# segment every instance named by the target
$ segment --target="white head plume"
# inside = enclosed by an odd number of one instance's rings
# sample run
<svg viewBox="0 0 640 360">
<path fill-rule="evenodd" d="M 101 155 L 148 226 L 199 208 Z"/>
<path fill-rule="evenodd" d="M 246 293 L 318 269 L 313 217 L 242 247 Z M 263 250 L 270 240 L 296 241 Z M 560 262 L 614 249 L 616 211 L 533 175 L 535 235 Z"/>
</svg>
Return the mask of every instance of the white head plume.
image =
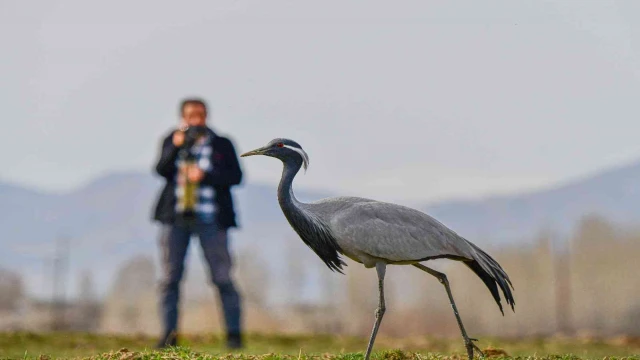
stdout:
<svg viewBox="0 0 640 360">
<path fill-rule="evenodd" d="M 284 147 L 294 151 L 298 153 L 302 158 L 303 162 L 303 166 L 305 173 L 306 173 L 309 163 L 309 158 L 305 151 L 303 149 L 299 148 L 289 145 L 284 145 Z"/>
</svg>

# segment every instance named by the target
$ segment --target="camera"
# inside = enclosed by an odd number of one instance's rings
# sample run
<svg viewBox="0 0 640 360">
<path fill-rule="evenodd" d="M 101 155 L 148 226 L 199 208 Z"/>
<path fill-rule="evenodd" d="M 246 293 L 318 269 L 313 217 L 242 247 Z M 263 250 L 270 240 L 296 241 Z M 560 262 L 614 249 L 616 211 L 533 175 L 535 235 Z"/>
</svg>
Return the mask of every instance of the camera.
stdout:
<svg viewBox="0 0 640 360">
<path fill-rule="evenodd" d="M 207 128 L 204 126 L 190 126 L 184 131 L 185 135 L 184 141 L 182 147 L 184 149 L 191 149 L 196 142 L 201 136 L 205 136 L 207 133 Z"/>
</svg>

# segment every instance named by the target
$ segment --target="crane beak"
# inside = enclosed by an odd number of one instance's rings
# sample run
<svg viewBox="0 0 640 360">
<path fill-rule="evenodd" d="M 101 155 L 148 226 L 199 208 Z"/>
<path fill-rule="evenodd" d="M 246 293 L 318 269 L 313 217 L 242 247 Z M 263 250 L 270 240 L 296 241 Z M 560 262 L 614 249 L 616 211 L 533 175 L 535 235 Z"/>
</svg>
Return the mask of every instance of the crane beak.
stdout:
<svg viewBox="0 0 640 360">
<path fill-rule="evenodd" d="M 245 157 L 257 155 L 263 155 L 267 149 L 263 147 L 264 148 L 260 148 L 241 154 L 240 157 Z"/>
</svg>

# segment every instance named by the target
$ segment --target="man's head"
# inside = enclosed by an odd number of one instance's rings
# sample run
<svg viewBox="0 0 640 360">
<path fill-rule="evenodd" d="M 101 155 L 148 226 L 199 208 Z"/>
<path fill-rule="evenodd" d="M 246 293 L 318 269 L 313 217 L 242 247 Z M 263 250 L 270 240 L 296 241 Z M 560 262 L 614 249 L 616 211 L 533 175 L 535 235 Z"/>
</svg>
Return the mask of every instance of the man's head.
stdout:
<svg viewBox="0 0 640 360">
<path fill-rule="evenodd" d="M 207 106 L 205 101 L 201 99 L 197 98 L 188 98 L 183 100 L 182 101 L 180 107 L 181 116 L 184 123 L 189 126 L 203 126 L 206 124 L 207 112 Z"/>
</svg>

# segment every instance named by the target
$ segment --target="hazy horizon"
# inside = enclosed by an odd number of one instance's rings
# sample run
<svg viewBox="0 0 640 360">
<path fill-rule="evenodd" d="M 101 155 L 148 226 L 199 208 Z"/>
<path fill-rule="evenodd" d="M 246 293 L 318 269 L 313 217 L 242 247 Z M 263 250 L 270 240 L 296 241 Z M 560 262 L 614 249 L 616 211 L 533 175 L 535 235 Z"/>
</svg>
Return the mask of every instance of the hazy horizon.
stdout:
<svg viewBox="0 0 640 360">
<path fill-rule="evenodd" d="M 523 189 L 515 189 L 511 191 L 499 191 L 467 196 L 451 196 L 424 200 L 420 198 L 396 196 L 392 194 L 388 195 L 387 198 L 396 201 L 400 201 L 409 206 L 414 205 L 436 204 L 463 201 L 478 201 L 500 197 L 520 196 L 534 193 L 547 191 L 559 188 L 590 179 L 596 176 L 623 168 L 635 165 L 640 162 L 640 158 L 635 160 L 618 165 L 610 166 L 593 170 L 567 178 L 559 179 L 548 184 L 543 184 L 539 186 Z M 95 182 L 110 176 L 144 175 L 145 173 L 155 177 L 160 181 L 162 181 L 160 177 L 152 171 L 140 169 L 119 169 L 121 170 L 104 171 L 93 176 L 78 184 L 74 188 L 54 189 L 42 188 L 32 185 L 4 179 L 0 177 L 0 184 L 19 187 L 32 191 L 40 192 L 44 194 L 63 195 L 77 191 Z M 315 192 L 322 192 L 333 191 L 332 189 L 324 187 L 316 187 L 312 185 L 308 185 L 300 190 Z M 277 187 L 277 182 L 272 182 L 268 180 L 250 181 L 250 184 Z M 329 196 L 350 195 L 337 192 Z M 239 187 L 245 186 L 249 183 L 245 181 Z M 371 194 L 369 198 L 375 198 L 375 194 Z M 301 171 L 299 176 L 304 176 L 304 172 Z"/>
<path fill-rule="evenodd" d="M 157 155 L 159 138 L 177 121 L 176 105 L 181 96 L 203 95 L 213 107 L 211 125 L 222 134 L 230 135 L 240 153 L 257 147 L 276 137 L 289 137 L 299 142 L 310 155 L 310 171 L 296 180 L 299 187 L 384 199 L 411 198 L 422 201 L 480 197 L 546 188 L 639 159 L 640 147 L 635 135 L 640 129 L 638 99 L 638 53 L 633 46 L 640 34 L 640 3 L 629 1 L 574 2 L 568 1 L 522 2 L 494 1 L 481 4 L 470 1 L 451 3 L 411 1 L 391 5 L 381 0 L 300 4 L 281 1 L 195 2 L 180 4 L 110 2 L 90 5 L 78 0 L 40 1 L 29 3 L 10 1 L 0 3 L 0 36 L 6 53 L 0 65 L 0 105 L 4 112 L 6 138 L 0 144 L 1 179 L 46 191 L 67 191 L 113 171 L 150 171 Z M 272 159 L 254 158 L 241 160 L 249 182 L 277 183 L 281 166 Z"/>
</svg>

